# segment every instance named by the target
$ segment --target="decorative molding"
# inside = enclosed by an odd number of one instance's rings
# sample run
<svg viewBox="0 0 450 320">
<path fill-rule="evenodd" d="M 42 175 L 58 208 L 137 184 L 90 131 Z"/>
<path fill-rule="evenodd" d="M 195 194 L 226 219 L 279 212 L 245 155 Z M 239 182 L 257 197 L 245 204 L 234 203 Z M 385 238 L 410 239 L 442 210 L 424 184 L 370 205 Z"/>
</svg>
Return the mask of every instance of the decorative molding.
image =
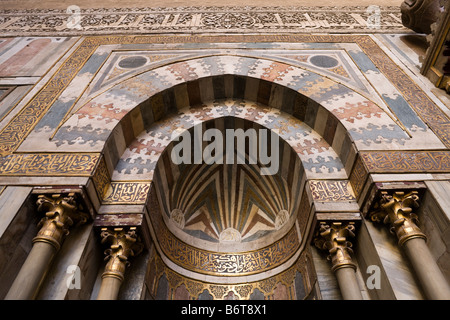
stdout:
<svg viewBox="0 0 450 320">
<path fill-rule="evenodd" d="M 440 11 L 439 0 L 407 0 L 402 3 L 400 7 L 402 14 L 401 16 L 403 25 L 413 30 L 418 33 L 430 34 L 431 32 L 430 26 L 435 22 Z"/>
<path fill-rule="evenodd" d="M 69 233 L 69 228 L 86 223 L 89 218 L 89 214 L 80 211 L 80 206 L 77 202 L 75 193 L 70 193 L 66 195 L 60 194 L 52 194 L 51 196 L 43 195 L 39 195 L 36 203 L 38 212 L 45 212 L 45 216 L 40 221 L 38 225 L 39 229 L 37 236 L 33 238 L 33 243 L 38 242 L 43 242 L 51 244 L 58 251 L 65 236 Z"/>
<path fill-rule="evenodd" d="M 103 213 L 96 215 L 94 222 L 94 227 L 99 227 L 103 228 L 110 227 L 139 227 L 143 226 L 144 222 L 144 215 L 135 213 Z"/>
<path fill-rule="evenodd" d="M 13 91 L 17 87 L 16 85 L 12 85 L 6 86 L 0 85 L 0 102 Z"/>
<path fill-rule="evenodd" d="M 305 234 L 309 217 L 311 210 L 312 205 L 310 202 L 307 191 L 305 186 L 302 193 L 298 211 L 297 214 L 297 224 L 298 222 L 300 232 L 302 236 Z"/>
<path fill-rule="evenodd" d="M 321 222 L 314 239 L 314 243 L 316 247 L 322 250 L 327 250 L 329 253 L 328 260 L 330 260 L 332 264 L 332 270 L 333 272 L 340 268 L 349 267 L 356 269 L 356 265 L 352 260 L 351 254 L 353 253 L 351 241 L 348 240 L 355 237 L 355 227 L 354 222 L 333 222 L 329 224 L 325 222 Z"/>
<path fill-rule="evenodd" d="M 422 63 L 421 70 L 421 74 L 425 75 L 437 87 L 445 89 L 448 92 L 450 92 L 450 82 L 449 75 L 444 72 L 444 68 L 448 62 L 448 45 L 446 45 L 450 36 L 449 32 L 450 30 L 450 6 L 447 0 L 439 0 L 442 10 L 437 14 L 436 21 L 431 26 L 431 33 L 427 37 L 427 41 L 429 45 L 425 55 L 420 57 Z"/>
<path fill-rule="evenodd" d="M 401 24 L 401 17 L 400 8 L 395 6 L 386 6 L 373 8 L 362 6 L 332 7 L 296 7 L 288 6 L 266 7 L 254 7 L 208 6 L 192 7 L 158 8 L 102 9 L 80 9 L 71 11 L 54 9 L 50 10 L 3 10 L 0 22 L 0 32 L 5 36 L 22 36 L 67 35 L 72 36 L 126 33 L 130 34 L 173 33 L 261 32 L 330 33 L 374 33 L 381 32 L 404 33 L 410 31 Z M 380 23 L 375 25 L 375 20 Z"/>
<path fill-rule="evenodd" d="M 435 103 L 431 99 L 422 89 L 419 85 L 412 80 L 404 71 L 400 69 L 374 41 L 373 39 L 367 36 L 360 36 L 356 42 L 365 53 L 382 73 L 390 80 L 403 96 L 409 104 L 419 116 L 431 129 L 443 143 L 446 147 L 450 147 L 450 120 L 447 114 Z"/>
<path fill-rule="evenodd" d="M 123 282 L 125 270 L 129 263 L 128 259 L 133 256 L 135 256 L 142 252 L 144 246 L 137 233 L 137 227 L 130 227 L 128 228 L 115 228 L 111 229 L 102 227 L 100 236 L 102 244 L 108 244 L 109 248 L 105 250 L 105 252 L 107 263 L 104 271 L 101 278 L 110 277 L 116 278 Z"/>
<path fill-rule="evenodd" d="M 69 58 L 65 60 L 56 72 L 52 76 L 49 80 L 18 113 L 0 132 L 0 155 L 4 156 L 12 153 L 26 137 L 32 129 L 48 110 L 55 100 L 71 82 L 79 70 L 86 62 L 95 50 L 96 46 L 86 46 L 81 44 Z"/>
<path fill-rule="evenodd" d="M 407 193 L 403 191 L 395 191 L 390 193 L 382 190 L 380 199 L 374 206 L 373 211 L 369 213 L 369 218 L 375 222 L 381 222 L 390 226 L 390 231 L 398 237 L 400 247 L 407 241 L 414 238 L 418 238 L 427 239 L 418 226 L 418 216 L 413 211 L 419 207 L 419 200 L 418 191 L 411 191 Z"/>
<path fill-rule="evenodd" d="M 400 174 L 423 173 L 450 173 L 450 151 L 445 150 L 417 151 L 408 150 L 400 151 L 391 151 L 360 151 L 350 175 L 349 180 L 352 186 L 356 196 L 359 199 L 369 174 L 383 174 L 396 173 Z"/>
</svg>

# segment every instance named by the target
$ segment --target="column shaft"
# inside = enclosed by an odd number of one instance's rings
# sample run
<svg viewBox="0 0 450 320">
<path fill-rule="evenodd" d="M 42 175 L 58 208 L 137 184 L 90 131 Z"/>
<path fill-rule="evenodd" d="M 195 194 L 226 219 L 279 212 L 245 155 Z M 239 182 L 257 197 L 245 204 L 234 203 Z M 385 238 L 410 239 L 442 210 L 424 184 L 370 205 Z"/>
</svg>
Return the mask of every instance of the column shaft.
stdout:
<svg viewBox="0 0 450 320">
<path fill-rule="evenodd" d="M 338 281 L 339 286 L 342 296 L 344 300 L 363 300 L 363 299 L 357 280 L 354 268 L 348 267 L 343 267 L 335 270 L 335 274 Z"/>
<path fill-rule="evenodd" d="M 404 250 L 410 261 L 426 295 L 429 299 L 436 300 L 450 300 L 450 288 L 448 283 L 435 261 L 424 239 L 422 238 L 414 238 L 405 242 L 403 245 Z"/>
<path fill-rule="evenodd" d="M 43 280 L 56 253 L 56 248 L 48 243 L 40 242 L 35 242 L 24 264 L 18 274 L 4 300 L 27 300 L 34 299 Z"/>
<path fill-rule="evenodd" d="M 426 243 L 427 236 L 420 230 L 418 223 L 418 216 L 412 211 L 419 207 L 419 197 L 417 191 L 412 191 L 408 193 L 401 191 L 397 191 L 390 193 L 382 191 L 380 200 L 374 207 L 375 210 L 370 213 L 370 217 L 372 221 L 381 222 L 390 225 L 391 232 L 397 236 L 399 246 L 403 248 L 411 263 L 424 292 L 428 299 L 436 300 L 439 299 L 450 299 L 450 290 L 449 285 L 438 266 Z"/>
<path fill-rule="evenodd" d="M 37 204 L 39 212 L 45 212 L 45 217 L 40 220 L 38 227 L 40 228 L 37 235 L 33 240 L 33 246 L 5 298 L 11 300 L 34 299 L 37 294 L 51 264 L 54 257 L 59 250 L 65 237 L 69 232 L 69 228 L 86 222 L 88 218 L 88 214 L 78 211 L 79 207 L 75 200 L 75 194 L 71 193 L 67 195 L 54 194 L 50 197 L 43 195 L 38 196 Z"/>
<path fill-rule="evenodd" d="M 115 277 L 102 277 L 102 281 L 100 289 L 97 298 L 97 300 L 116 300 L 118 296 L 120 288 L 122 281 L 119 279 Z"/>
</svg>

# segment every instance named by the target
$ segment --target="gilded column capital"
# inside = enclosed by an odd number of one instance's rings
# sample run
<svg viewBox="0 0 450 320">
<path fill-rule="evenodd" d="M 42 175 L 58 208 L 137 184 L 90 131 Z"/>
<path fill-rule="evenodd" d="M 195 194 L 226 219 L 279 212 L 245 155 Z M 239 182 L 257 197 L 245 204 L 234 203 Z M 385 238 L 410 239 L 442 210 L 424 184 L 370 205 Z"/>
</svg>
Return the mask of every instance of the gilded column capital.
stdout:
<svg viewBox="0 0 450 320">
<path fill-rule="evenodd" d="M 136 227 L 131 227 L 127 228 L 101 228 L 101 244 L 108 244 L 109 248 L 105 250 L 105 259 L 107 262 L 104 273 L 102 274 L 102 278 L 107 277 L 112 277 L 123 281 L 126 267 L 129 265 L 129 257 L 135 256 L 142 252 L 144 246 L 140 238 L 137 233 Z"/>
<path fill-rule="evenodd" d="M 369 213 L 371 221 L 384 223 L 390 225 L 390 231 L 398 237 L 398 242 L 401 247 L 406 241 L 415 238 L 422 238 L 426 240 L 426 236 L 422 232 L 418 226 L 418 216 L 412 211 L 419 207 L 419 196 L 417 191 L 413 191 L 406 193 L 402 191 L 395 191 L 391 193 L 382 190 L 380 199 L 374 206 L 374 210 Z"/>
<path fill-rule="evenodd" d="M 314 243 L 317 248 L 328 251 L 329 253 L 328 260 L 331 260 L 333 272 L 340 268 L 349 267 L 356 269 L 356 265 L 352 260 L 351 254 L 353 253 L 352 247 L 352 243 L 349 239 L 355 237 L 355 227 L 354 222 L 333 222 L 329 224 L 324 222 L 321 222 L 318 230 L 314 239 Z"/>
<path fill-rule="evenodd" d="M 73 192 L 68 194 L 52 194 L 51 196 L 45 195 L 39 195 L 36 203 L 38 212 L 45 212 L 45 216 L 40 221 L 38 225 L 39 229 L 38 233 L 33 239 L 33 243 L 38 242 L 43 242 L 51 244 L 58 251 L 65 236 L 69 234 L 69 229 L 78 225 L 84 224 L 89 219 L 89 215 L 86 213 L 81 211 L 81 207 L 78 203 Z"/>
</svg>

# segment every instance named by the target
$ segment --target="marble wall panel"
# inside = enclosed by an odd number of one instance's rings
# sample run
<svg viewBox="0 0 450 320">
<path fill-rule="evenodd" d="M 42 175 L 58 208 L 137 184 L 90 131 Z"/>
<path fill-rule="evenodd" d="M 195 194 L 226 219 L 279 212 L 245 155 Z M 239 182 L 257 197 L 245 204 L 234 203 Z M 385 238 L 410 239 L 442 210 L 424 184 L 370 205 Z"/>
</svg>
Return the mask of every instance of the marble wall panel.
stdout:
<svg viewBox="0 0 450 320">
<path fill-rule="evenodd" d="M 2 187 L 2 191 L 0 195 L 0 223 L 1 227 L 0 232 L 0 274 L 0 297 L 2 300 L 5 296 L 19 270 L 17 267 L 23 264 L 32 246 L 32 238 L 36 235 L 37 229 L 37 224 L 39 220 L 34 211 L 34 205 L 29 197 L 32 188 L 28 187 L 19 187 L 10 186 L 6 187 Z"/>
<path fill-rule="evenodd" d="M 448 281 L 450 282 L 450 271 L 448 267 L 450 259 L 449 251 L 450 243 L 450 216 L 448 202 L 448 194 L 450 186 L 450 183 L 447 179 L 442 181 L 429 181 L 425 182 L 428 190 L 421 202 L 420 223 L 421 228 L 428 238 L 427 243 L 442 272 Z"/>
<path fill-rule="evenodd" d="M 389 232 L 389 230 L 383 226 L 378 226 L 370 222 L 365 224 L 378 256 L 381 264 L 380 268 L 382 268 L 386 274 L 389 280 L 389 284 L 391 288 L 382 288 L 389 293 L 390 289 L 397 300 L 420 300 L 425 299 L 415 278 L 411 265 L 398 246 L 397 241 Z"/>
<path fill-rule="evenodd" d="M 2 40 L 2 46 L 0 49 L 0 76 L 4 77 L 33 76 L 43 76 L 48 69 L 58 60 L 71 45 L 75 42 L 76 38 L 64 37 L 16 37 L 4 42 Z"/>
</svg>

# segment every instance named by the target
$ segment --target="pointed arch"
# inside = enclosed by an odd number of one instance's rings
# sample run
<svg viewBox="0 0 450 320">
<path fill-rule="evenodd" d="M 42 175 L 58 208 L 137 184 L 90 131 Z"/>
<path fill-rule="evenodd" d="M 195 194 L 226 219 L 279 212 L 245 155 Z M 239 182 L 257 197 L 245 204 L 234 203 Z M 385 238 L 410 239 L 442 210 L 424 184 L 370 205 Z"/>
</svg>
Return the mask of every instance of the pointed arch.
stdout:
<svg viewBox="0 0 450 320">
<path fill-rule="evenodd" d="M 103 152 L 108 174 L 113 181 L 146 181 L 152 183 L 148 197 L 148 211 L 157 210 L 157 216 L 148 218 L 150 230 L 161 257 L 171 267 L 185 269 L 210 276 L 249 276 L 263 272 L 278 272 L 292 265 L 306 244 L 306 236 L 314 218 L 311 213 L 315 201 L 323 206 L 328 201 L 344 201 L 354 217 L 359 210 L 347 178 L 355 160 L 358 149 L 371 144 L 374 138 L 361 136 L 365 117 L 373 117 L 392 127 L 392 130 L 379 131 L 383 139 L 393 139 L 391 135 L 399 134 L 395 139 L 402 139 L 404 133 L 381 108 L 365 97 L 343 85 L 319 74 L 284 63 L 258 58 L 231 56 L 211 56 L 177 62 L 134 76 L 98 96 L 82 107 L 70 118 L 55 136 L 55 142 L 64 137 L 64 132 L 88 118 L 89 125 L 85 130 L 89 132 L 101 131 L 101 138 L 91 142 L 92 150 Z M 223 216 L 218 215 L 214 223 L 210 215 L 201 212 L 201 207 L 218 211 L 222 205 L 220 201 L 212 201 L 217 195 L 208 184 L 201 185 L 199 192 L 191 194 L 209 201 L 186 200 L 190 206 L 181 208 L 164 199 L 163 194 L 173 194 L 175 183 L 181 169 L 171 165 L 167 156 L 172 144 L 172 132 L 189 130 L 199 123 L 203 126 L 220 127 L 224 118 L 231 119 L 238 128 L 262 126 L 278 134 L 283 143 L 281 154 L 285 160 L 295 165 L 282 166 L 280 176 L 288 191 L 277 190 L 294 196 L 296 204 L 288 214 L 289 223 L 269 243 L 262 241 L 251 246 L 240 245 L 237 252 L 230 253 L 228 244 L 220 244 L 221 239 L 249 240 L 271 232 L 252 232 L 251 225 L 262 224 L 270 231 L 277 225 L 275 211 L 266 209 L 258 215 L 258 206 L 249 209 L 245 215 L 254 219 L 237 227 L 232 223 L 222 223 Z M 213 259 L 211 255 L 223 255 L 224 259 L 246 259 L 246 255 L 264 255 L 266 251 L 273 252 L 274 247 L 286 246 L 286 250 L 269 264 L 233 272 L 229 270 L 219 271 L 222 267 L 210 261 L 221 261 L 219 257 Z M 186 256 L 178 256 L 180 252 L 207 257 L 199 266 Z M 258 194 L 249 191 L 263 190 L 262 186 L 254 183 L 246 194 L 247 199 L 258 199 Z M 200 166 L 184 173 L 186 179 L 195 180 L 192 170 L 206 169 Z M 219 242 L 218 253 L 207 250 L 214 241 Z M 216 170 L 217 180 L 226 179 L 223 168 Z M 344 196 L 338 200 L 331 194 L 338 189 Z M 186 216 L 186 208 L 196 209 Z M 292 188 L 294 179 L 300 187 Z M 178 224 L 170 223 L 173 218 Z M 227 236 L 220 237 L 226 230 Z M 192 185 L 185 188 L 192 191 Z"/>
</svg>

